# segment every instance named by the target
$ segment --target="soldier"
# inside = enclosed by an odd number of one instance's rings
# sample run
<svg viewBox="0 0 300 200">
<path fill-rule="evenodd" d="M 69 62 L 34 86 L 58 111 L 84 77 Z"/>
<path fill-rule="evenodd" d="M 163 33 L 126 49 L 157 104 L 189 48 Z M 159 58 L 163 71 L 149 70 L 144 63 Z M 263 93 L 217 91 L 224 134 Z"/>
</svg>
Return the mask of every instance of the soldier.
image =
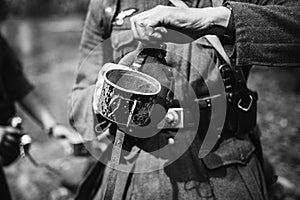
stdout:
<svg viewBox="0 0 300 200">
<path fill-rule="evenodd" d="M 198 40 L 192 43 L 179 45 L 168 44 L 167 55 L 167 65 L 184 76 L 175 77 L 175 96 L 182 102 L 189 101 L 189 92 L 187 84 L 192 88 L 196 95 L 201 115 L 200 125 L 195 139 L 189 148 L 175 161 L 163 168 L 155 169 L 160 161 L 149 149 L 157 144 L 151 138 L 143 140 L 135 140 L 133 146 L 138 146 L 135 156 L 123 159 L 123 164 L 133 165 L 128 172 L 119 172 L 116 184 L 114 198 L 121 199 L 267 199 L 264 176 L 258 159 L 261 160 L 260 144 L 252 144 L 257 142 L 256 115 L 255 104 L 256 98 L 255 94 L 248 91 L 243 82 L 240 86 L 234 77 L 229 76 L 230 82 L 225 83 L 226 93 L 236 94 L 236 88 L 244 88 L 242 96 L 232 97 L 239 100 L 245 95 L 248 100 L 236 107 L 226 103 L 228 109 L 224 126 L 220 137 L 213 149 L 209 154 L 202 158 L 198 156 L 202 138 L 209 128 L 211 117 L 211 109 L 207 100 L 208 89 L 205 83 L 210 80 L 214 82 L 223 81 L 213 79 L 215 73 L 219 73 L 220 67 L 225 62 L 207 38 L 198 38 L 208 33 L 220 35 L 226 44 L 232 44 L 225 47 L 226 52 L 231 52 L 234 40 L 236 41 L 236 49 L 232 52 L 238 56 L 231 61 L 238 66 L 243 66 L 242 73 L 246 78 L 253 63 L 261 63 L 271 65 L 298 65 L 294 49 L 288 49 L 282 57 L 278 58 L 275 54 L 270 57 L 264 57 L 253 49 L 253 60 L 248 58 L 248 38 L 261 39 L 261 32 L 242 35 L 243 25 L 248 25 L 257 20 L 245 20 L 245 16 L 252 14 L 256 17 L 261 16 L 256 13 L 267 12 L 271 9 L 288 9 L 285 6 L 257 6 L 253 4 L 234 2 L 228 2 L 228 8 L 224 7 L 186 10 L 161 6 L 148 10 L 158 5 L 170 5 L 169 1 L 123 1 L 104 1 L 92 0 L 90 4 L 81 41 L 80 50 L 81 60 L 72 98 L 71 123 L 86 140 L 95 140 L 95 125 L 104 123 L 109 126 L 109 122 L 98 121 L 96 116 L 97 106 L 93 108 L 91 102 L 97 101 L 93 96 L 101 85 L 101 74 L 97 77 L 99 71 L 104 64 L 113 60 L 115 63 L 126 54 L 136 49 L 138 43 L 134 39 L 134 37 L 146 43 L 153 40 L 172 39 L 174 35 L 167 34 L 175 31 L 188 35 L 183 42 L 192 42 L 191 38 Z M 181 141 L 172 140 L 176 134 L 184 132 L 187 138 L 192 134 L 193 130 L 184 128 L 178 131 L 161 130 L 157 137 L 161 137 L 164 144 L 169 145 L 171 150 L 175 151 Z M 183 1 L 190 7 L 200 8 L 214 6 L 221 6 L 223 2 L 213 1 Z M 103 199 L 108 182 L 104 182 L 110 170 L 106 169 L 104 173 L 103 184 L 97 194 L 95 199 Z M 130 66 L 135 57 L 136 53 L 121 59 L 121 64 Z M 195 26 L 187 24 L 181 27 L 170 19 L 171 12 L 180 23 L 182 18 Z M 145 12 L 134 16 L 130 22 L 128 17 L 132 16 L 135 12 Z M 198 19 L 195 13 L 203 11 L 203 15 Z M 296 35 L 291 33 L 291 39 L 297 43 Z M 208 21 L 216 15 L 220 21 Z M 295 22 L 295 18 L 283 18 L 299 25 Z M 165 25 L 173 30 L 155 27 Z M 114 126 L 110 125 L 109 131 L 114 133 Z M 257 4 L 265 5 L 267 2 L 257 2 Z M 143 169 L 149 172 L 139 174 Z M 91 194 L 84 199 L 93 198 Z M 291 48 L 300 48 L 291 44 Z M 258 152 L 254 154 L 255 148 Z M 231 15 L 231 8 L 234 14 Z"/>
<path fill-rule="evenodd" d="M 15 161 L 19 156 L 19 154 L 21 131 L 16 128 L 11 127 L 10 119 L 14 117 L 16 113 L 15 104 L 18 102 L 24 110 L 28 112 L 33 119 L 37 121 L 40 126 L 48 136 L 52 136 L 59 138 L 71 137 L 73 134 L 69 129 L 62 125 L 58 124 L 52 115 L 39 99 L 38 96 L 34 90 L 34 86 L 30 83 L 23 72 L 22 66 L 16 55 L 2 35 L 0 33 L 0 109 L 0 189 L 1 199 L 6 200 L 10 200 L 11 198 L 2 167 L 9 165 Z M 1 0 L 0 3 L 0 24 L 4 21 L 6 17 L 7 11 L 5 2 Z"/>
</svg>

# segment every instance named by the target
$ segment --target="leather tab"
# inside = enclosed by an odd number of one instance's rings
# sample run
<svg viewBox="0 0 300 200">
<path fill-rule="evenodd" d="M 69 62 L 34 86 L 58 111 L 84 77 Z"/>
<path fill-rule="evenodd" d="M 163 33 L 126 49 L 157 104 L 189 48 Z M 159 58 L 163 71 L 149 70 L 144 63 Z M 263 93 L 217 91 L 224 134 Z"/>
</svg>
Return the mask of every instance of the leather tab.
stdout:
<svg viewBox="0 0 300 200">
<path fill-rule="evenodd" d="M 234 164 L 246 165 L 250 157 L 254 151 L 255 149 L 254 145 L 249 141 L 247 140 L 241 140 L 234 138 L 232 138 L 220 144 L 219 148 L 213 152 L 209 153 L 206 157 L 203 158 L 205 165 L 208 169 L 216 169 L 225 166 L 229 165 Z"/>
</svg>

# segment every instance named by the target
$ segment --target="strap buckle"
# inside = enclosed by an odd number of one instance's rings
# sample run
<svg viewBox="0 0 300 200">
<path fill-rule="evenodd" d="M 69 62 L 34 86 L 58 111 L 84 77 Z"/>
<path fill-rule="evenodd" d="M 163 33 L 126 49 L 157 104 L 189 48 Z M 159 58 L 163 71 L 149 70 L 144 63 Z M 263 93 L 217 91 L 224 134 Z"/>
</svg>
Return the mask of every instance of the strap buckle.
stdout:
<svg viewBox="0 0 300 200">
<path fill-rule="evenodd" d="M 247 112 L 251 109 L 253 102 L 254 99 L 253 99 L 252 95 L 249 94 L 248 96 L 250 100 L 250 101 L 248 105 L 249 106 L 246 106 L 242 105 L 242 98 L 240 98 L 237 104 L 238 108 L 246 112 Z"/>
<path fill-rule="evenodd" d="M 227 64 L 226 63 L 221 65 L 220 64 L 219 69 L 223 82 L 224 82 L 225 91 L 228 92 L 232 90 L 234 85 L 234 80 L 235 80 L 231 67 Z"/>
</svg>

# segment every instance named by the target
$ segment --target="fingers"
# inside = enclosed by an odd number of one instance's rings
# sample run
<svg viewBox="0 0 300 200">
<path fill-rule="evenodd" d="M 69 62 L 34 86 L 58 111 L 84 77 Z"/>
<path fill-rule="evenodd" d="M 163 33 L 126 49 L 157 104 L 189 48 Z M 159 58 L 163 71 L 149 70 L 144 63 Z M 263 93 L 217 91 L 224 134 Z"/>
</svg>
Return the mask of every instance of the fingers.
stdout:
<svg viewBox="0 0 300 200">
<path fill-rule="evenodd" d="M 151 25 L 154 24 L 156 24 L 143 16 L 143 12 L 142 15 L 138 15 L 131 17 L 130 21 L 131 23 L 131 29 L 135 38 L 139 40 L 149 41 L 149 39 L 154 31 L 155 26 Z"/>
<path fill-rule="evenodd" d="M 158 41 L 162 41 L 165 37 L 165 34 L 166 36 L 168 32 L 166 28 L 162 27 L 158 27 L 154 28 L 154 31 L 151 36 L 152 38 L 153 39 Z"/>
<path fill-rule="evenodd" d="M 193 41 L 206 33 L 202 30 L 207 29 L 204 25 L 208 22 L 210 18 L 206 13 L 210 15 L 209 11 L 205 12 L 201 9 L 190 9 L 178 8 L 166 6 L 158 6 L 154 8 L 131 17 L 131 28 L 135 39 L 139 40 L 144 43 L 157 43 L 167 42 L 180 43 L 187 43 Z"/>
<path fill-rule="evenodd" d="M 159 41 L 163 39 L 163 36 L 166 31 L 167 30 L 162 27 L 158 27 L 163 23 L 163 19 L 162 6 L 157 6 L 157 7 L 134 16 L 130 19 L 131 24 L 131 28 L 134 38 L 143 42 L 148 42 Z"/>
<path fill-rule="evenodd" d="M 154 24 L 150 22 L 137 22 L 140 20 L 137 18 L 132 17 L 131 20 L 131 29 L 133 33 L 134 38 L 141 41 L 146 44 L 148 43 L 159 42 L 163 40 L 164 36 L 167 32 L 167 31 L 165 28 L 161 27 L 155 27 L 150 24 Z"/>
<path fill-rule="evenodd" d="M 21 133 L 21 131 L 20 130 L 10 126 L 6 127 L 5 128 L 5 132 L 7 133 L 20 135 Z"/>
<path fill-rule="evenodd" d="M 136 16 L 135 16 L 130 19 L 131 23 L 131 29 L 133 33 L 134 38 L 135 38 L 142 41 L 149 41 L 149 39 L 151 35 L 153 32 L 153 27 L 150 27 L 148 23 L 138 18 L 140 17 Z"/>
</svg>

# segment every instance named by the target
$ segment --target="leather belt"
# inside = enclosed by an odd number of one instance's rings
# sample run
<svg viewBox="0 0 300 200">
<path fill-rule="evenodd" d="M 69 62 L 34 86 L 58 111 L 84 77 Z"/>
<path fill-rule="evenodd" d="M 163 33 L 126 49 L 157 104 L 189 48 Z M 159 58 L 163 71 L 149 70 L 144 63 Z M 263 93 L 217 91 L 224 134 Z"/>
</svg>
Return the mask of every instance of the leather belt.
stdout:
<svg viewBox="0 0 300 200">
<path fill-rule="evenodd" d="M 168 129 L 189 128 L 195 128 L 196 125 L 199 125 L 199 119 L 196 117 L 197 115 L 193 114 L 198 111 L 196 111 L 189 108 L 178 108 L 174 107 L 176 108 L 169 108 L 167 113 L 164 118 L 157 126 L 158 129 Z M 209 109 L 210 109 L 212 105 L 212 101 L 214 101 L 218 100 L 221 96 L 222 95 L 216 95 L 216 96 L 198 99 L 194 99 L 198 104 L 199 108 L 198 113 L 200 110 Z"/>
<path fill-rule="evenodd" d="M 226 119 L 224 127 L 229 131 L 225 132 L 237 132 L 237 128 L 229 128 L 233 126 L 232 125 L 248 127 L 249 131 L 256 125 L 256 119 L 255 117 L 256 109 L 257 93 L 250 90 L 246 91 L 248 92 L 227 93 L 227 112 Z M 167 129 L 190 128 L 195 128 L 196 125 L 199 125 L 199 121 L 194 120 L 200 120 L 195 118 L 195 111 L 188 108 L 169 108 L 167 113 L 165 117 L 157 126 L 158 129 Z M 204 98 L 195 100 L 199 106 L 199 110 L 210 109 L 212 105 L 212 101 L 215 101 L 222 96 L 220 95 L 212 97 Z M 243 123 L 247 123 L 251 121 L 251 126 L 246 124 L 244 125 L 239 124 L 238 120 L 240 120 L 238 114 L 241 113 L 247 117 L 249 121 Z"/>
</svg>

